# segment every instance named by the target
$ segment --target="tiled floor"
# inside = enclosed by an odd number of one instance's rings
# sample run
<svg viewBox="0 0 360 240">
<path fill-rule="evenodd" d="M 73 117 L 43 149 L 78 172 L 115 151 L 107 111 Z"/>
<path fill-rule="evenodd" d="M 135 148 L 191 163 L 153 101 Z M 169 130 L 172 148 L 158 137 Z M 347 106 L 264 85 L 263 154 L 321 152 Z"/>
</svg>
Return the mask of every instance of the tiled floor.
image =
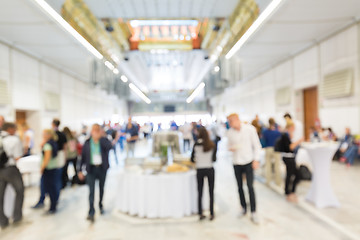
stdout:
<svg viewBox="0 0 360 240">
<path fill-rule="evenodd" d="M 318 210 L 302 200 L 299 205 L 288 204 L 282 195 L 257 181 L 255 185 L 257 198 L 258 212 L 261 219 L 261 225 L 253 225 L 248 216 L 241 219 L 237 217 L 240 210 L 234 175 L 231 163 L 227 157 L 227 151 L 220 151 L 216 168 L 216 220 L 212 222 L 208 221 L 199 222 L 197 216 L 180 219 L 159 219 L 155 220 L 141 219 L 123 214 L 114 209 L 116 190 L 116 181 L 119 168 L 114 167 L 109 172 L 106 186 L 105 201 L 107 212 L 104 216 L 96 216 L 96 222 L 91 224 L 85 220 L 88 206 L 87 200 L 88 190 L 86 186 L 68 188 L 62 192 L 59 212 L 54 216 L 44 216 L 44 210 L 33 210 L 29 207 L 36 202 L 39 192 L 37 186 L 26 188 L 26 195 L 24 207 L 24 223 L 16 227 L 10 227 L 0 233 L 0 240 L 50 240 L 65 239 L 83 240 L 148 239 L 197 239 L 219 239 L 223 240 L 230 239 L 324 239 L 328 240 L 335 239 L 360 239 L 360 194 L 356 191 L 360 178 L 360 167 L 356 166 L 350 169 L 335 162 L 332 167 L 333 187 L 343 207 L 336 209 L 326 209 Z M 305 182 L 299 186 L 300 199 L 304 196 L 310 184 Z M 142 143 L 141 149 L 146 149 L 146 144 Z M 145 150 L 141 153 L 146 154 Z"/>
</svg>

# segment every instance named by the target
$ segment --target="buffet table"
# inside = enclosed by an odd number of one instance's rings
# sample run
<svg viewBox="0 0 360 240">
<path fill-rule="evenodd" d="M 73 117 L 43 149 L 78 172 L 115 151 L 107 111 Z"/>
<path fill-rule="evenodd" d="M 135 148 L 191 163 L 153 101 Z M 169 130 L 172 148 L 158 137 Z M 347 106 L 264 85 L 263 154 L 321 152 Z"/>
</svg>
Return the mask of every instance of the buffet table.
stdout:
<svg viewBox="0 0 360 240">
<path fill-rule="evenodd" d="M 307 200 L 315 204 L 315 206 L 319 208 L 332 207 L 339 207 L 340 205 L 336 197 L 333 192 L 331 185 L 330 170 L 332 159 L 339 146 L 339 143 L 329 142 L 323 142 L 319 143 L 308 143 L 302 144 L 302 148 L 306 150 L 310 158 L 312 164 L 313 172 L 310 190 L 309 191 L 306 197 Z"/>
<path fill-rule="evenodd" d="M 31 174 L 40 172 L 40 157 L 36 155 L 26 157 L 22 158 L 17 161 L 17 166 L 19 169 L 24 179 L 24 175 L 28 175 L 30 177 Z M 7 187 L 5 191 L 4 200 L 4 212 L 7 217 L 11 217 L 13 212 L 14 207 L 15 195 L 15 191 L 11 185 L 7 185 Z"/>
<path fill-rule="evenodd" d="M 117 190 L 118 194 L 117 207 L 120 211 L 133 216 L 137 216 L 143 218 L 179 218 L 197 213 L 197 194 L 196 171 L 192 170 L 180 173 L 168 173 L 148 174 L 141 172 L 123 170 L 119 176 L 119 185 Z M 208 187 L 204 183 L 204 189 L 203 200 L 208 198 Z M 208 199 L 205 206 L 203 207 L 208 207 Z"/>
</svg>

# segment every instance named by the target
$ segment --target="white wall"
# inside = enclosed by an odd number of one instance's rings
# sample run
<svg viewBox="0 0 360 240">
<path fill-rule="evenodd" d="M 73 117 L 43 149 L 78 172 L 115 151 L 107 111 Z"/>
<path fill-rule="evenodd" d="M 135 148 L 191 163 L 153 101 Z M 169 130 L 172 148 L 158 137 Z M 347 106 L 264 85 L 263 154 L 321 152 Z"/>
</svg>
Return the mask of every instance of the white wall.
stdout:
<svg viewBox="0 0 360 240">
<path fill-rule="evenodd" d="M 107 95 L 104 91 L 92 88 L 89 84 L 73 77 L 69 75 L 5 45 L 0 44 L 0 80 L 5 80 L 8 84 L 8 88 L 10 96 L 10 103 L 6 105 L 0 105 L 0 114 L 4 116 L 7 121 L 15 121 L 15 110 L 21 110 L 30 111 L 28 115 L 28 124 L 35 130 L 37 138 L 39 141 L 42 129 L 51 127 L 52 118 L 59 118 L 62 122 L 62 126 L 68 126 L 72 129 L 76 130 L 80 130 L 82 124 L 91 124 L 95 122 L 101 123 L 105 120 L 110 120 L 115 113 L 124 120 L 128 116 L 126 102 L 118 99 L 114 96 Z M 44 98 L 45 92 L 57 93 L 60 97 L 60 108 L 56 111 L 49 111 L 45 110 Z"/>
<path fill-rule="evenodd" d="M 284 62 L 253 79 L 246 82 L 241 82 L 234 88 L 226 90 L 222 95 L 218 96 L 211 101 L 216 116 L 223 119 L 228 114 L 232 112 L 240 113 L 242 119 L 249 121 L 258 113 L 264 122 L 269 117 L 274 117 L 281 122 L 283 113 L 288 112 L 292 113 L 298 119 L 303 121 L 302 90 L 311 87 L 319 85 L 326 74 L 342 69 L 349 68 L 353 68 L 355 73 L 354 88 L 354 96 L 344 98 L 328 100 L 323 99 L 319 95 L 319 114 L 323 127 L 332 127 L 336 133 L 341 135 L 343 133 L 345 126 L 349 126 L 355 132 L 360 133 L 360 82 L 359 75 L 360 57 L 359 48 L 360 40 L 359 36 L 360 32 L 360 25 L 355 25 L 292 58 Z M 290 105 L 285 106 L 277 106 L 275 100 L 276 90 L 283 87 L 291 87 L 292 96 Z"/>
</svg>

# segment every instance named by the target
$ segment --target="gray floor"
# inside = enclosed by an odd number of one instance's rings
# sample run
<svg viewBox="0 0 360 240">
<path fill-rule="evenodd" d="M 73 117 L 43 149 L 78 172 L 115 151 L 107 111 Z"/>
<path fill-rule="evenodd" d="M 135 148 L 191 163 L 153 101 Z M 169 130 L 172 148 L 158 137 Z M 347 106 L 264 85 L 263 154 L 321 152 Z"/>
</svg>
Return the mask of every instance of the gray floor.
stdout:
<svg viewBox="0 0 360 240">
<path fill-rule="evenodd" d="M 279 189 L 273 189 L 265 186 L 259 180 L 255 184 L 259 215 L 261 219 L 261 225 L 255 225 L 250 221 L 249 216 L 242 218 L 237 217 L 240 209 L 233 170 L 226 151 L 220 151 L 216 165 L 216 220 L 212 222 L 208 221 L 199 222 L 197 216 L 180 219 L 141 219 L 124 214 L 114 209 L 117 182 L 116 181 L 120 167 L 113 167 L 109 172 L 106 187 L 105 206 L 108 212 L 103 216 L 96 215 L 96 222 L 91 224 L 85 220 L 88 208 L 87 196 L 89 191 L 86 186 L 69 187 L 62 192 L 58 213 L 54 216 L 44 216 L 44 210 L 33 210 L 29 207 L 36 202 L 39 193 L 38 186 L 27 187 L 24 208 L 24 221 L 20 226 L 10 227 L 0 232 L 0 239 L 7 240 L 27 240 L 88 239 L 104 240 L 127 239 L 219 239 L 311 239 L 360 239 L 360 194 L 356 191 L 360 178 L 360 166 L 355 166 L 349 169 L 338 163 L 332 164 L 332 176 L 334 189 L 342 205 L 340 209 L 317 209 L 303 200 L 309 185 L 306 181 L 299 186 L 300 203 L 296 205 L 286 202 L 283 195 L 279 193 Z M 146 154 L 147 144 L 144 142 L 139 145 L 138 149 L 142 149 L 142 154 Z"/>
</svg>

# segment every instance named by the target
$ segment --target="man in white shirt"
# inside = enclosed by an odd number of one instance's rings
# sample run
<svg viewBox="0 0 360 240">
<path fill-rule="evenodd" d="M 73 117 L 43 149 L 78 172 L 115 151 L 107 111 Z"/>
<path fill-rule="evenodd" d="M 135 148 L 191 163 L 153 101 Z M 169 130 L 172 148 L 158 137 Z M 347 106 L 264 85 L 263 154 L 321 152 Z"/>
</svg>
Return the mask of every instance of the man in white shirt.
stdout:
<svg viewBox="0 0 360 240">
<path fill-rule="evenodd" d="M 16 161 L 20 159 L 23 154 L 22 144 L 20 138 L 15 135 L 16 129 L 16 125 L 12 123 L 4 123 L 2 128 L 1 137 L 1 145 L 7 157 L 7 161 L 4 166 L 0 168 L 0 227 L 3 228 L 7 227 L 9 224 L 9 219 L 5 216 L 3 207 L 4 205 L 4 198 L 6 186 L 9 184 L 13 186 L 16 192 L 15 205 L 13 216 L 13 222 L 16 223 L 20 222 L 22 219 L 22 210 L 24 195 L 24 187 L 22 178 L 21 174 L 19 170 L 16 166 Z"/>
<path fill-rule="evenodd" d="M 251 125 L 246 124 L 242 124 L 239 118 L 238 114 L 232 114 L 228 116 L 228 121 L 231 128 L 230 129 L 227 134 L 228 142 L 228 146 L 229 150 L 233 152 L 233 161 L 235 174 L 238 186 L 238 190 L 241 204 L 243 210 L 241 214 L 243 216 L 245 216 L 247 211 L 247 207 L 243 189 L 243 176 L 245 173 L 248 188 L 249 192 L 251 211 L 251 219 L 255 224 L 259 223 L 256 213 L 256 205 L 255 194 L 253 185 L 254 177 L 254 171 L 252 170 L 259 168 L 259 160 L 261 149 L 261 145 L 255 128 Z"/>
</svg>

